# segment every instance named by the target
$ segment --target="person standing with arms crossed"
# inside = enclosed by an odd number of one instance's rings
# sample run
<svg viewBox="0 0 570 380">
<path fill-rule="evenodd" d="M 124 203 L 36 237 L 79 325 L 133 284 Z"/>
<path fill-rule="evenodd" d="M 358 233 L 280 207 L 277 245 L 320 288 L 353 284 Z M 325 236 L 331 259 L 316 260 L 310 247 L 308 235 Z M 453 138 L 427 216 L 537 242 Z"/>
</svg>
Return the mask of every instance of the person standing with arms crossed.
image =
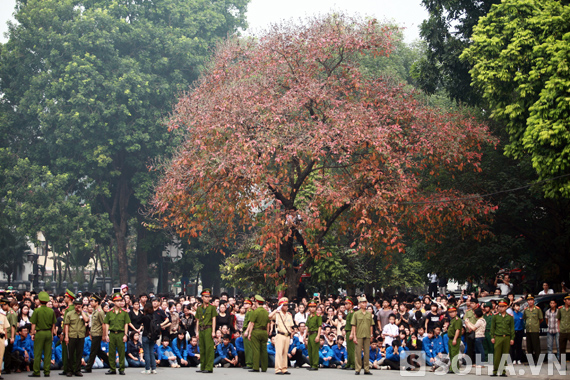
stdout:
<svg viewBox="0 0 570 380">
<path fill-rule="evenodd" d="M 67 306 L 62 316 L 64 320 L 68 312 L 74 311 L 74 306 L 73 308 L 72 303 L 75 298 L 75 294 L 68 289 L 66 289 L 64 296 L 64 303 Z M 62 366 L 63 372 L 58 374 L 63 376 L 67 375 L 66 371 L 67 367 L 68 353 L 67 345 L 65 339 L 61 342 L 62 350 Z"/>
<path fill-rule="evenodd" d="M 373 330 L 374 322 L 372 314 L 367 311 L 367 307 L 368 303 L 366 297 L 362 296 L 358 298 L 359 304 L 359 310 L 354 313 L 351 320 L 351 324 L 352 328 L 350 336 L 356 346 L 355 355 L 355 374 L 360 376 L 360 372 L 364 365 L 364 375 L 372 375 L 369 368 L 370 364 L 369 358 L 370 346 L 370 341 L 373 334 Z M 362 354 L 364 351 L 364 359 Z"/>
<path fill-rule="evenodd" d="M 82 311 L 82 297 L 78 297 L 73 302 L 74 307 L 73 311 L 67 312 L 64 319 L 64 339 L 68 349 L 67 367 L 63 367 L 67 377 L 78 376 L 83 376 L 80 370 L 86 332 L 86 325 L 89 321 L 89 316 Z M 49 366 L 48 361 L 50 357 L 45 356 L 46 362 L 43 367 Z"/>
<path fill-rule="evenodd" d="M 107 353 L 101 349 L 101 344 L 103 336 L 103 327 L 105 316 L 105 314 L 100 305 L 102 299 L 96 294 L 92 294 L 90 298 L 90 303 L 94 311 L 90 321 L 91 341 L 91 349 L 89 357 L 84 370 L 84 373 L 92 373 L 92 367 L 97 356 L 106 364 L 109 366 L 109 359 Z"/>
<path fill-rule="evenodd" d="M 345 329 L 346 339 L 347 357 L 347 361 L 346 365 L 344 369 L 349 370 L 355 370 L 355 347 L 354 340 L 350 338 L 351 334 L 352 328 L 351 322 L 354 314 L 354 305 L 353 300 L 348 296 L 345 301 L 345 307 L 347 311 Z"/>
<path fill-rule="evenodd" d="M 215 307 L 210 304 L 211 296 L 210 289 L 205 289 L 201 292 L 202 300 L 202 304 L 197 308 L 196 315 L 197 322 L 196 325 L 196 329 L 199 336 L 199 348 L 201 356 L 200 361 L 200 369 L 195 372 L 201 373 L 213 373 L 214 359 L 214 341 L 216 326 L 216 318 L 218 314 Z"/>
<path fill-rule="evenodd" d="M 503 355 L 509 355 L 510 348 L 514 343 L 515 332 L 514 327 L 514 318 L 506 312 L 508 304 L 505 300 L 501 300 L 498 305 L 499 313 L 494 315 L 491 326 L 492 343 L 494 344 L 494 355 L 493 372 L 490 376 L 496 376 L 502 361 Z M 505 364 L 501 376 L 503 377 L 507 377 L 506 373 Z"/>
<path fill-rule="evenodd" d="M 251 346 L 251 342 L 246 335 L 248 329 L 250 317 L 253 310 L 251 309 L 252 305 L 252 301 L 248 299 L 245 299 L 244 304 L 246 311 L 243 324 L 242 330 L 244 347 L 245 365 L 244 369 L 251 369 L 253 364 Z"/>
<path fill-rule="evenodd" d="M 116 356 L 117 350 L 119 355 L 119 375 L 125 375 L 125 343 L 127 342 L 128 326 L 131 321 L 128 313 L 123 310 L 124 302 L 122 296 L 117 292 L 113 297 L 114 306 L 112 310 L 108 312 L 104 319 L 103 334 L 106 342 L 109 342 L 109 371 L 104 374 L 109 375 L 116 375 Z"/>
<path fill-rule="evenodd" d="M 288 365 L 288 353 L 292 331 L 294 325 L 293 318 L 289 312 L 288 314 L 288 305 L 289 301 L 287 297 L 282 297 L 279 301 L 279 306 L 276 310 L 269 314 L 269 318 L 275 321 L 276 325 L 276 341 L 275 345 L 276 349 L 275 360 L 275 368 L 276 374 L 284 374 L 288 375 L 291 373 L 287 371 Z"/>
<path fill-rule="evenodd" d="M 534 305 L 534 296 L 530 294 L 526 297 L 529 307 L 523 311 L 523 318 L 525 322 L 526 333 L 527 353 L 532 355 L 535 365 L 537 364 L 541 351 L 539 334 L 540 332 L 540 325 L 544 319 L 542 310 Z"/>
<path fill-rule="evenodd" d="M 450 323 L 448 327 L 448 339 L 449 337 L 448 346 L 449 358 L 450 362 L 449 371 L 451 373 L 459 373 L 459 357 L 461 338 L 461 334 L 463 325 L 463 321 L 457 316 L 457 310 L 455 306 L 448 307 L 448 313 L 450 317 Z"/>
<path fill-rule="evenodd" d="M 263 306 L 265 300 L 260 296 L 256 294 L 255 299 L 257 304 L 257 308 L 251 315 L 248 325 L 247 335 L 251 342 L 251 346 L 253 354 L 252 357 L 253 362 L 252 369 L 248 370 L 250 372 L 259 372 L 261 365 L 261 371 L 266 373 L 268 365 L 268 356 L 267 349 L 269 318 L 268 312 Z"/>
<path fill-rule="evenodd" d="M 42 357 L 51 359 L 53 337 L 56 332 L 56 319 L 54 310 L 46 306 L 50 299 L 48 294 L 44 291 L 43 291 L 38 294 L 38 296 L 41 306 L 33 311 L 34 312 L 30 319 L 32 324 L 31 331 L 32 340 L 34 341 L 34 353 L 33 374 L 29 375 L 29 377 L 40 377 L 40 370 Z M 44 374 L 46 377 L 50 375 L 50 365 L 47 364 L 47 359 L 44 368 Z"/>
</svg>

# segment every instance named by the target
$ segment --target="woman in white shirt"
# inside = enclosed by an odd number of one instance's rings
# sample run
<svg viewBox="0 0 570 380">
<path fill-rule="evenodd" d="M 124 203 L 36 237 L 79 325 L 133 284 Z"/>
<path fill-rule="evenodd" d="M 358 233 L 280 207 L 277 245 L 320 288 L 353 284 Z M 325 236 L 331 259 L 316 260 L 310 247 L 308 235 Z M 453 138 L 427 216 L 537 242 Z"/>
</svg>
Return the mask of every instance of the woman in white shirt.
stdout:
<svg viewBox="0 0 570 380">
<path fill-rule="evenodd" d="M 299 325 L 301 322 L 306 323 L 308 317 L 308 313 L 305 313 L 305 305 L 301 303 L 298 307 L 299 311 L 300 312 L 296 313 L 294 319 L 296 324 Z"/>
</svg>

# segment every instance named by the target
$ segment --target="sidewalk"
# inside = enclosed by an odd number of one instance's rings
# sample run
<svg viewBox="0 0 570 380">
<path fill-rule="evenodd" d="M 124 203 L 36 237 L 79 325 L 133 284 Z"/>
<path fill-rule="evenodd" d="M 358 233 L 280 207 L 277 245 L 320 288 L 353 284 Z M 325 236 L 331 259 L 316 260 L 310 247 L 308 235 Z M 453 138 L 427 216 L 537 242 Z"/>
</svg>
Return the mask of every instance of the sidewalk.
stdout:
<svg viewBox="0 0 570 380">
<path fill-rule="evenodd" d="M 126 376 L 105 376 L 106 369 L 93 370 L 92 374 L 84 374 L 84 380 L 112 380 L 143 379 L 148 376 L 148 380 L 186 380 L 190 377 L 197 380 L 214 379 L 225 377 L 235 380 L 249 380 L 275 378 L 275 373 L 271 368 L 265 373 L 252 373 L 240 368 L 214 368 L 214 374 L 195 373 L 196 368 L 158 368 L 158 375 L 141 375 L 141 368 L 126 368 Z M 468 379 L 483 378 L 489 378 L 487 367 L 481 368 L 471 368 L 470 372 L 466 374 L 467 369 L 463 368 L 462 373 L 457 375 L 453 374 L 431 373 L 428 369 L 410 372 L 411 371 L 371 370 L 374 376 L 366 377 L 368 379 L 381 378 L 385 380 L 394 380 L 409 377 L 422 377 L 435 380 L 447 378 L 451 379 L 462 378 Z M 541 369 L 531 367 L 527 365 L 514 365 L 510 368 L 515 371 L 509 377 L 515 379 L 542 379 L 565 380 L 570 378 L 570 372 L 560 372 L 554 367 L 549 373 L 549 368 L 546 363 Z M 313 380 L 332 380 L 355 379 L 354 371 L 348 371 L 337 369 L 321 369 L 315 372 L 308 371 L 304 368 L 290 368 L 291 375 L 285 378 L 301 378 Z M 27 375 L 31 372 L 17 374 L 3 375 L 5 380 L 21 380 L 28 379 Z M 59 371 L 52 371 L 50 378 L 63 379 L 67 377 L 58 375 Z M 509 368 L 506 373 L 509 374 Z"/>
</svg>

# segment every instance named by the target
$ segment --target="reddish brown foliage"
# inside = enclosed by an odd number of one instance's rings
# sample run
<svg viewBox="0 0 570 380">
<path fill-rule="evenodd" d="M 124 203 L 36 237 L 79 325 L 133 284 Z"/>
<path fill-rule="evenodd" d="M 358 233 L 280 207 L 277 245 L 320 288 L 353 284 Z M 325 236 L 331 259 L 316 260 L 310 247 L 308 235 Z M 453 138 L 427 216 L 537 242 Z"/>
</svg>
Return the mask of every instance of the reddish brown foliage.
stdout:
<svg viewBox="0 0 570 380">
<path fill-rule="evenodd" d="M 262 250 L 292 263 L 293 239 L 315 258 L 321 255 L 323 238 L 333 227 L 340 234 L 349 233 L 354 237 L 354 249 L 373 253 L 377 250 L 401 250 L 399 224 L 402 219 L 437 230 L 450 223 L 460 226 L 476 224 L 477 216 L 493 209 L 477 200 L 411 206 L 404 203 L 461 195 L 453 191 L 425 193 L 419 189 L 428 171 L 461 170 L 469 166 L 478 171 L 480 146 L 489 140 L 487 129 L 470 118 L 439 112 L 421 105 L 411 94 L 382 80 L 366 78 L 359 71 L 358 58 L 364 51 L 386 56 L 391 50 L 391 30 L 372 21 L 349 20 L 341 15 L 313 20 L 303 27 L 288 25 L 275 27 L 259 40 L 230 40 L 218 49 L 209 68 L 196 88 L 178 102 L 170 127 L 185 129 L 186 141 L 168 165 L 152 202 L 164 225 L 174 226 L 180 235 L 196 236 L 212 221 L 226 225 L 229 239 L 245 227 L 256 228 Z"/>
</svg>

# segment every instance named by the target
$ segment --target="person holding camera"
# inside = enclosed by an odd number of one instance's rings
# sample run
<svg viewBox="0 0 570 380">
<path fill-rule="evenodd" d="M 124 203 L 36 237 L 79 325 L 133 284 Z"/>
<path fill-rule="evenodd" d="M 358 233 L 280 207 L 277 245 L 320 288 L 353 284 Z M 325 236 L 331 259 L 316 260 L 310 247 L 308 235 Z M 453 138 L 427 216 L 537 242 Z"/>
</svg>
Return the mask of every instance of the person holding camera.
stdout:
<svg viewBox="0 0 570 380">
<path fill-rule="evenodd" d="M 495 287 L 501 291 L 501 296 L 506 296 L 513 290 L 513 286 L 514 286 L 510 281 L 510 276 L 507 274 L 503 274 L 505 275 L 500 275 L 496 276 L 494 284 Z M 501 282 L 498 281 L 501 280 Z"/>
</svg>

